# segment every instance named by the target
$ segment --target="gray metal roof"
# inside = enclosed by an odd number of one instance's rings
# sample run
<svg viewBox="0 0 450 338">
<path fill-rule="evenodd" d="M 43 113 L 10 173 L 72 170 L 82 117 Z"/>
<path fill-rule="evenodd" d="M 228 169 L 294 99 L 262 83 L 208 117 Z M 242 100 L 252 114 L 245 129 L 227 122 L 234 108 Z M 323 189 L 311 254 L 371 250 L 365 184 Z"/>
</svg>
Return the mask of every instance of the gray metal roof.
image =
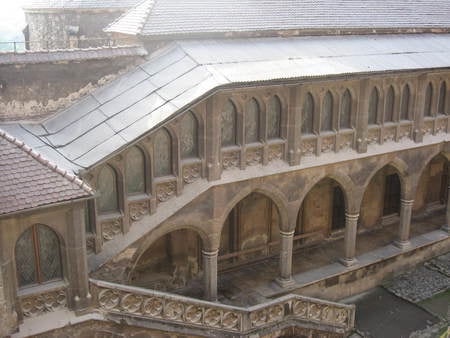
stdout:
<svg viewBox="0 0 450 338">
<path fill-rule="evenodd" d="M 120 18 L 106 29 L 105 31 L 154 36 L 163 35 L 178 35 L 198 33 L 218 33 L 281 30 L 298 30 L 359 29 L 395 29 L 418 28 L 450 28 L 450 2 L 446 0 L 330 0 L 185 0 L 146 0 Z"/>
<path fill-rule="evenodd" d="M 450 34 L 443 35 L 424 34 L 420 35 L 401 35 L 271 38 L 202 41 L 196 40 L 174 42 L 168 49 L 154 53 L 148 62 L 84 98 L 69 108 L 40 124 L 3 124 L 0 128 L 17 137 L 56 163 L 75 172 L 79 169 L 93 166 L 190 106 L 203 96 L 219 86 L 266 81 L 376 72 L 442 68 L 450 68 Z"/>
<path fill-rule="evenodd" d="M 22 7 L 25 9 L 39 10 L 50 9 L 56 10 L 54 9 L 127 9 L 132 7 L 143 0 L 28 0 Z"/>
</svg>

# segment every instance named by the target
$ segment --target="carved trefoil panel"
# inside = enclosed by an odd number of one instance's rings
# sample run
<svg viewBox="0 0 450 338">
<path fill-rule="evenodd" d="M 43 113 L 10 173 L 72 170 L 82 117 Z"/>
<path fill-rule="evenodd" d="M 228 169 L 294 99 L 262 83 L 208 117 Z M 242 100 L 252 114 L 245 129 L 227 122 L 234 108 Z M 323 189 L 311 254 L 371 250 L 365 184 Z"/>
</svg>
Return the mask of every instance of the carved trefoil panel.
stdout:
<svg viewBox="0 0 450 338">
<path fill-rule="evenodd" d="M 322 137 L 321 140 L 321 152 L 323 153 L 327 153 L 332 152 L 335 150 L 336 138 L 334 135 L 332 136 Z"/>
<path fill-rule="evenodd" d="M 25 317 L 33 317 L 41 315 L 50 312 L 56 311 L 66 307 L 66 293 L 65 289 L 60 289 L 47 292 L 20 298 L 22 312 Z"/>
<path fill-rule="evenodd" d="M 436 134 L 439 133 L 446 133 L 447 131 L 447 127 L 448 119 L 446 118 L 439 118 L 441 119 L 437 119 L 436 124 Z"/>
<path fill-rule="evenodd" d="M 411 137 L 411 135 L 412 125 L 401 125 L 399 129 L 399 134 L 398 139 L 401 140 L 406 139 L 410 139 Z"/>
<path fill-rule="evenodd" d="M 352 149 L 353 143 L 353 133 L 346 133 L 344 134 L 340 134 L 339 137 L 339 142 L 338 147 L 339 151 L 342 150 L 348 150 Z"/>
<path fill-rule="evenodd" d="M 251 148 L 246 150 L 246 164 L 249 166 L 260 164 L 262 163 L 262 148 Z"/>
<path fill-rule="evenodd" d="M 379 135 L 380 131 L 379 128 L 372 128 L 368 130 L 367 141 L 368 144 L 375 144 L 379 143 Z"/>
<path fill-rule="evenodd" d="M 383 133 L 383 141 L 386 142 L 394 141 L 395 139 L 396 129 L 395 125 L 394 127 L 390 127 L 384 128 Z"/>
<path fill-rule="evenodd" d="M 226 152 L 222 152 L 222 168 L 225 170 L 233 168 L 238 168 L 240 163 L 239 156 L 240 158 L 240 152 L 238 151 L 230 151 Z"/>
<path fill-rule="evenodd" d="M 242 313 L 217 307 L 201 305 L 194 302 L 190 303 L 182 300 L 178 300 L 161 296 L 141 295 L 141 294 L 105 288 L 107 289 L 99 289 L 98 296 L 98 304 L 99 308 L 109 312 L 116 312 L 124 314 L 134 315 L 163 320 L 173 322 L 184 323 L 196 326 L 223 329 L 229 331 L 237 332 L 241 331 Z"/>
<path fill-rule="evenodd" d="M 299 300 L 293 302 L 292 307 L 292 311 L 294 316 L 304 320 L 308 320 L 325 324 L 337 325 L 338 326 L 347 327 L 351 325 L 352 318 L 351 309 L 348 308 L 335 306 L 330 304 L 326 304 L 316 303 Z"/>
<path fill-rule="evenodd" d="M 429 135 L 433 134 L 433 130 L 434 120 L 430 119 L 425 119 L 427 120 L 424 120 L 423 128 L 424 134 L 429 134 Z"/>
<path fill-rule="evenodd" d="M 183 168 L 183 180 L 185 184 L 189 184 L 194 182 L 200 178 L 201 176 L 201 165 L 200 163 L 196 163 L 194 164 L 184 165 Z"/>
<path fill-rule="evenodd" d="M 131 222 L 135 222 L 138 221 L 148 214 L 150 209 L 149 203 L 148 199 L 143 201 L 131 202 L 129 204 L 129 217 Z"/>
<path fill-rule="evenodd" d="M 156 195 L 159 202 L 164 202 L 170 199 L 176 195 L 176 182 L 172 181 L 168 181 L 170 182 L 166 182 L 158 184 L 156 190 Z"/>
<path fill-rule="evenodd" d="M 301 143 L 301 151 L 303 156 L 313 155 L 317 152 L 315 151 L 316 147 L 316 139 L 314 138 L 312 139 L 303 139 Z"/>
<path fill-rule="evenodd" d="M 282 160 L 283 158 L 284 148 L 284 144 L 278 144 L 274 145 L 270 145 L 268 149 L 268 161 L 270 162 L 276 160 Z"/>
<path fill-rule="evenodd" d="M 104 241 L 109 241 L 113 239 L 116 236 L 122 233 L 122 219 L 120 218 L 116 218 L 116 219 L 105 221 L 101 223 L 102 232 L 102 236 Z"/>
</svg>

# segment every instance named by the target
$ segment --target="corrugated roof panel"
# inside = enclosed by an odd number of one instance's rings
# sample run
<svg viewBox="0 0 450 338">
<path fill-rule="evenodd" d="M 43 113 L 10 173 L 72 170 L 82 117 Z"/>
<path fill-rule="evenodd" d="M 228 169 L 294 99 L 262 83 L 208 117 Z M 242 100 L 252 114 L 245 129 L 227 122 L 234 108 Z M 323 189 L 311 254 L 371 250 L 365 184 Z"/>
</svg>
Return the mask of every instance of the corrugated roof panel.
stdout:
<svg viewBox="0 0 450 338">
<path fill-rule="evenodd" d="M 185 57 L 180 60 L 172 64 L 168 67 L 160 71 L 154 75 L 150 77 L 151 82 L 157 87 L 160 88 L 171 82 L 196 67 L 198 65 L 189 57 Z"/>
<path fill-rule="evenodd" d="M 103 142 L 99 144 L 94 148 L 90 150 L 77 159 L 77 161 L 80 165 L 84 167 L 88 167 L 102 159 L 108 156 L 112 153 L 119 149 L 127 143 L 127 141 L 123 139 L 120 135 L 117 134 L 107 139 Z"/>
</svg>

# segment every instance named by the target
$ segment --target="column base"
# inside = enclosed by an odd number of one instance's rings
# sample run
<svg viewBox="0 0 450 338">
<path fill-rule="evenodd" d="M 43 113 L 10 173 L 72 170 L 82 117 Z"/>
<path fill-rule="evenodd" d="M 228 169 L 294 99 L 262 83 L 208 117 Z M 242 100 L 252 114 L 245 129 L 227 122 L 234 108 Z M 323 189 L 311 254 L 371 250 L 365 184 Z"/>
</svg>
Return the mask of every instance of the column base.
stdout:
<svg viewBox="0 0 450 338">
<path fill-rule="evenodd" d="M 355 258 L 341 258 L 340 257 L 339 262 L 346 267 L 350 267 L 356 265 L 358 262 L 359 261 Z"/>
<path fill-rule="evenodd" d="M 450 233 L 450 225 L 447 224 L 441 227 L 442 232 L 443 231 L 448 233 L 449 235 Z"/>
<path fill-rule="evenodd" d="M 403 241 L 399 240 L 395 240 L 393 244 L 398 248 L 402 250 L 405 250 L 410 248 L 411 246 L 411 242 L 408 240 Z"/>
<path fill-rule="evenodd" d="M 283 288 L 287 288 L 292 286 L 295 285 L 296 282 L 295 281 L 292 277 L 285 279 L 287 278 L 283 278 L 279 277 L 275 279 L 275 281 L 279 286 Z"/>
</svg>

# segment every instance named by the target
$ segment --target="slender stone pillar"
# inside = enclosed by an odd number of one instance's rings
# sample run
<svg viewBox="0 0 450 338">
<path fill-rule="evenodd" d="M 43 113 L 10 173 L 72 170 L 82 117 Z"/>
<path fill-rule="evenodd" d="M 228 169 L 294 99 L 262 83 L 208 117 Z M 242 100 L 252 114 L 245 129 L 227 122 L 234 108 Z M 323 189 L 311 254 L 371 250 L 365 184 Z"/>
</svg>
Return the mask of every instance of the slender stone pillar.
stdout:
<svg viewBox="0 0 450 338">
<path fill-rule="evenodd" d="M 442 230 L 448 232 L 450 235 L 450 184 L 448 187 L 448 194 L 446 208 L 446 223 L 442 228 Z"/>
<path fill-rule="evenodd" d="M 344 257 L 339 260 L 343 265 L 348 267 L 357 264 L 357 259 L 355 258 L 356 252 L 356 248 L 357 226 L 357 222 L 359 217 L 359 213 L 353 214 L 346 213 L 345 237 L 344 238 Z"/>
<path fill-rule="evenodd" d="M 202 250 L 203 266 L 204 290 L 204 298 L 209 301 L 217 301 L 217 284 L 218 264 L 217 259 L 218 261 L 218 250 L 214 251 L 206 251 Z"/>
<path fill-rule="evenodd" d="M 394 243 L 394 245 L 403 250 L 408 248 L 411 244 L 409 240 L 410 236 L 410 229 L 412 210 L 414 200 L 409 200 L 401 199 L 400 216 L 399 237 Z"/>
<path fill-rule="evenodd" d="M 281 246 L 280 251 L 280 262 L 279 260 L 280 268 L 280 276 L 275 280 L 279 285 L 284 288 L 296 284 L 292 276 L 292 266 L 293 244 L 293 240 L 295 231 L 287 232 L 280 231 Z"/>
</svg>

